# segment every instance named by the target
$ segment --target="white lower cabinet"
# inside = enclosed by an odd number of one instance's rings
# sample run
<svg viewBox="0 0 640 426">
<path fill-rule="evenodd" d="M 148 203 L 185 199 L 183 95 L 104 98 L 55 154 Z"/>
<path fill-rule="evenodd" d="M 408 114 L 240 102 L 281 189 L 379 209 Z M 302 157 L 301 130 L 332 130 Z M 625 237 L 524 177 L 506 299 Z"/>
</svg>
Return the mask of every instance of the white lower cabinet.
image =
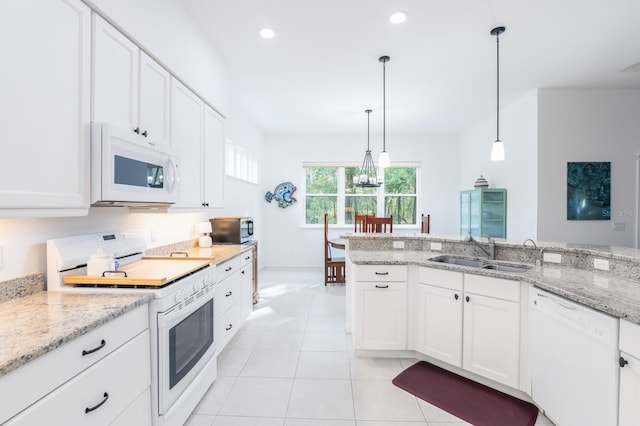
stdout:
<svg viewBox="0 0 640 426">
<path fill-rule="evenodd" d="M 419 271 L 419 282 L 417 286 L 417 329 L 416 349 L 421 353 L 518 389 L 520 370 L 520 283 L 516 281 L 443 270 L 421 267 Z"/>
<path fill-rule="evenodd" d="M 142 425 L 151 425 L 150 388 L 150 341 L 147 316 L 144 330 L 130 340 L 103 356 L 78 374 L 63 381 L 57 387 L 10 419 L 6 424 L 12 426 L 23 425 L 27 426 L 44 424 L 87 425 L 131 424 Z M 117 331 L 121 334 L 127 334 L 126 326 L 136 329 L 142 324 L 126 323 L 116 320 L 113 325 L 108 324 L 90 333 L 94 336 L 107 336 Z M 54 355 L 33 366 L 25 366 L 25 370 L 19 373 L 26 379 L 29 375 L 29 369 L 35 368 L 38 375 L 45 374 L 62 366 L 56 363 L 58 356 Z M 63 346 L 58 350 L 63 359 L 71 358 L 69 349 L 76 350 L 72 346 L 68 349 Z M 146 306 L 138 311 L 141 315 L 127 315 L 132 319 L 146 315 Z M 111 337 L 105 337 L 102 341 L 106 349 Z M 37 387 L 37 382 L 28 384 Z"/>
<path fill-rule="evenodd" d="M 219 281 L 216 287 L 214 302 L 215 321 L 214 326 L 214 336 L 217 355 L 221 352 L 235 335 L 252 309 L 252 300 L 250 296 L 252 292 L 252 283 L 251 276 L 252 272 L 251 251 L 246 251 L 217 266 L 220 272 Z"/>
<path fill-rule="evenodd" d="M 407 350 L 407 267 L 395 265 L 366 265 L 357 267 L 356 273 L 355 312 L 355 328 L 354 345 L 356 349 L 401 350 Z"/>
<path fill-rule="evenodd" d="M 619 345 L 621 349 L 619 363 L 620 367 L 619 410 L 619 426 L 636 426 L 640 424 L 640 325 L 621 320 L 620 327 Z"/>
</svg>

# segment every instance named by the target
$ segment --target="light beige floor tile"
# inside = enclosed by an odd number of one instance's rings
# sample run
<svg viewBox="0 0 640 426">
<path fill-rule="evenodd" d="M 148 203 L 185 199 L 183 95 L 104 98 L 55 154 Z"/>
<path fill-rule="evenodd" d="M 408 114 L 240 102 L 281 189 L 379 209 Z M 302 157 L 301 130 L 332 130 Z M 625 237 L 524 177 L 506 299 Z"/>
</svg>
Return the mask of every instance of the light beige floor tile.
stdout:
<svg viewBox="0 0 640 426">
<path fill-rule="evenodd" d="M 354 420 L 354 411 L 351 384 L 349 380 L 311 379 L 295 379 L 292 390 L 286 417 L 289 418 L 306 418 L 344 420 Z"/>
<path fill-rule="evenodd" d="M 416 398 L 412 395 L 396 387 L 388 380 L 352 380 L 356 420 L 412 421 L 425 421 Z"/>
<path fill-rule="evenodd" d="M 240 329 L 236 334 L 229 342 L 225 348 L 226 349 L 247 350 L 251 350 L 255 349 L 262 336 L 265 332 L 261 330 L 244 330 Z"/>
<path fill-rule="evenodd" d="M 321 419 L 322 420 L 315 419 L 297 419 L 287 418 L 285 422 L 284 426 L 356 426 L 356 422 L 349 420 L 333 420 Z"/>
<path fill-rule="evenodd" d="M 246 350 L 224 349 L 218 357 L 218 377 L 230 376 L 235 377 L 239 376 L 242 369 L 252 353 L 252 350 Z"/>
<path fill-rule="evenodd" d="M 319 314 L 312 315 L 310 314 L 306 324 L 306 331 L 319 332 L 345 332 L 345 315 L 342 311 L 337 313 L 332 313 L 317 315 Z"/>
<path fill-rule="evenodd" d="M 184 426 L 211 426 L 215 420 L 215 416 L 210 415 L 192 414 L 187 420 Z"/>
<path fill-rule="evenodd" d="M 213 415 L 217 414 L 233 388 L 237 379 L 236 377 L 218 377 L 202 398 L 194 411 L 195 414 Z"/>
<path fill-rule="evenodd" d="M 419 405 L 423 413 L 425 419 L 431 426 L 432 422 L 434 423 L 454 423 L 456 422 L 464 424 L 468 424 L 461 419 L 429 403 L 418 398 Z"/>
<path fill-rule="evenodd" d="M 289 397 L 293 383 L 293 379 L 271 378 L 251 378 L 239 377 L 228 397 L 217 414 L 219 415 L 236 416 L 250 416 L 284 418 L 286 413 Z"/>
<path fill-rule="evenodd" d="M 336 379 L 350 379 L 350 375 L 348 355 L 346 352 L 322 352 L 302 351 L 300 355 L 296 372 L 296 378 L 313 378 Z"/>
<path fill-rule="evenodd" d="M 427 425 L 427 422 L 414 422 L 392 421 L 365 421 L 359 420 L 356 422 L 356 426 L 431 426 L 431 424 Z M 456 426 L 451 424 L 448 426 Z"/>
<path fill-rule="evenodd" d="M 255 350 L 251 355 L 247 361 L 240 375 L 243 377 L 271 377 L 294 378 L 300 352 L 296 351 L 261 351 Z"/>
<path fill-rule="evenodd" d="M 379 358 L 367 357 L 351 356 L 349 360 L 350 364 L 351 374 L 351 379 L 384 379 L 391 380 L 404 370 L 404 369 L 399 359 L 395 358 Z"/>
<path fill-rule="evenodd" d="M 347 351 L 347 339 L 348 337 L 344 331 L 336 332 L 319 332 L 307 331 L 305 333 L 302 347 L 302 351 Z"/>
<path fill-rule="evenodd" d="M 268 351 L 297 351 L 301 350 L 304 335 L 303 331 L 270 330 L 264 332 L 260 341 L 254 349 Z"/>
<path fill-rule="evenodd" d="M 283 426 L 284 422 L 284 418 L 271 418 L 257 417 L 235 416 L 217 416 L 214 421 L 213 426 Z"/>
</svg>

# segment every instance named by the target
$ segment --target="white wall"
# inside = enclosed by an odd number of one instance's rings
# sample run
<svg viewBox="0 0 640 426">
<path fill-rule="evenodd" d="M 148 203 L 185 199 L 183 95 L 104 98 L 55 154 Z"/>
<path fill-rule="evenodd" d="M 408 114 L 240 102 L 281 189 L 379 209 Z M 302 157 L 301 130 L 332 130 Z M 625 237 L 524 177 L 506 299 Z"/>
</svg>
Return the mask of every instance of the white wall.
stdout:
<svg viewBox="0 0 640 426">
<path fill-rule="evenodd" d="M 228 87 L 227 66 L 222 56 L 188 12 L 180 0 L 83 0 L 147 51 L 156 59 L 224 116 L 229 116 L 230 105 Z"/>
<path fill-rule="evenodd" d="M 537 237 L 537 214 L 538 206 L 537 195 L 538 187 L 537 176 L 538 172 L 537 153 L 537 92 L 533 91 L 527 94 L 517 101 L 503 107 L 500 112 L 500 138 L 505 144 L 505 161 L 493 163 L 490 159 L 491 146 L 496 137 L 496 118 L 495 114 L 469 128 L 460 135 L 460 190 L 472 189 L 476 179 L 481 175 L 488 180 L 490 187 L 507 189 L 507 239 L 518 241 Z"/>
<path fill-rule="evenodd" d="M 562 241 L 574 243 L 586 243 L 634 247 L 635 241 L 636 202 L 637 192 L 636 163 L 640 150 L 640 90 L 549 89 L 539 90 L 539 174 L 538 237 L 546 241 Z M 570 221 L 566 220 L 567 162 L 580 162 L 585 161 L 611 161 L 611 204 L 612 220 L 594 221 Z M 627 228 L 623 231 L 612 231 L 613 222 L 623 222 Z"/>
<path fill-rule="evenodd" d="M 261 185 L 262 193 L 263 225 L 262 229 L 264 261 L 267 267 L 321 267 L 323 260 L 323 230 L 321 226 L 304 226 L 304 177 L 303 162 L 362 162 L 366 145 L 366 135 L 354 134 L 330 134 L 326 135 L 269 135 L 265 136 L 264 179 Z M 456 234 L 458 225 L 457 219 L 458 199 L 458 138 L 454 135 L 387 134 L 387 149 L 390 154 L 392 162 L 421 161 L 421 204 L 418 208 L 418 213 L 430 213 L 432 217 L 432 233 L 443 234 Z M 275 186 L 284 181 L 291 181 L 299 188 L 294 195 L 299 201 L 286 209 L 279 208 L 274 202 L 270 204 L 264 201 L 264 193 L 274 190 Z M 376 160 L 381 147 L 381 135 L 371 135 L 371 149 Z M 340 232 L 353 231 L 350 227 L 331 230 L 330 237 L 337 236 Z"/>
<path fill-rule="evenodd" d="M 101 9 L 101 13 L 140 44 L 156 58 L 223 113 L 232 116 L 227 122 L 227 134 L 234 135 L 259 151 L 262 144 L 261 135 L 244 119 L 242 111 L 230 111 L 230 106 L 225 62 L 179 1 L 171 0 L 86 0 L 87 4 Z M 194 225 L 198 222 L 220 214 L 253 214 L 260 211 L 257 199 L 258 188 L 254 185 L 251 193 L 246 184 L 239 182 L 227 183 L 225 192 L 226 206 L 223 211 L 202 213 L 129 213 L 129 209 L 117 208 L 90 208 L 88 216 L 69 218 L 0 219 L 0 280 L 8 279 L 27 273 L 46 271 L 45 243 L 47 239 L 88 233 L 108 231 L 140 230 L 150 247 L 197 237 Z"/>
</svg>

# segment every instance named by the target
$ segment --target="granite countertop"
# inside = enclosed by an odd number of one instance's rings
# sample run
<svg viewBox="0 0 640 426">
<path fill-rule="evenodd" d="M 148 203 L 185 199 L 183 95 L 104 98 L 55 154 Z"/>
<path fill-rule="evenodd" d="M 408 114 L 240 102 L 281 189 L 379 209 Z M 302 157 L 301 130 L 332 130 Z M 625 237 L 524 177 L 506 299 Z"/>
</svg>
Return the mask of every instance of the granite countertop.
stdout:
<svg viewBox="0 0 640 426">
<path fill-rule="evenodd" d="M 530 270 L 523 273 L 503 272 L 485 269 L 433 262 L 427 259 L 445 254 L 441 252 L 425 251 L 385 251 L 349 250 L 350 260 L 355 264 L 410 265 L 416 265 L 521 281 L 527 282 L 550 292 L 609 314 L 640 325 L 640 283 L 634 281 L 597 273 L 592 271 L 557 265 L 532 266 Z M 495 261 L 498 263 L 509 264 L 509 262 Z"/>
<path fill-rule="evenodd" d="M 84 334 L 150 301 L 153 297 L 151 293 L 121 294 L 96 294 L 40 291 L 29 296 L 16 298 L 0 304 L 0 377 Z"/>
</svg>

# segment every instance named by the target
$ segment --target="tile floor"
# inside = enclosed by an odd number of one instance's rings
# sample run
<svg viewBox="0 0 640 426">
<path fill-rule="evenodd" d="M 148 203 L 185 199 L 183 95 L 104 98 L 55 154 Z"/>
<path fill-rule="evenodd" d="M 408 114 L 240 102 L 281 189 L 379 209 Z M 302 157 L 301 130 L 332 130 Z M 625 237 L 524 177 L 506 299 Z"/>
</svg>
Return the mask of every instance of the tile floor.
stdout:
<svg viewBox="0 0 640 426">
<path fill-rule="evenodd" d="M 413 359 L 389 359 L 354 357 L 350 336 L 344 333 L 345 309 L 345 286 L 323 286 L 322 271 L 267 269 L 260 272 L 260 302 L 254 306 L 252 314 L 218 358 L 218 377 L 187 422 L 187 426 L 435 426 L 451 426 L 468 424 L 460 419 L 394 386 L 390 381 L 404 369 L 417 361 Z M 553 425 L 547 419 L 540 415 L 536 426 Z"/>
</svg>

